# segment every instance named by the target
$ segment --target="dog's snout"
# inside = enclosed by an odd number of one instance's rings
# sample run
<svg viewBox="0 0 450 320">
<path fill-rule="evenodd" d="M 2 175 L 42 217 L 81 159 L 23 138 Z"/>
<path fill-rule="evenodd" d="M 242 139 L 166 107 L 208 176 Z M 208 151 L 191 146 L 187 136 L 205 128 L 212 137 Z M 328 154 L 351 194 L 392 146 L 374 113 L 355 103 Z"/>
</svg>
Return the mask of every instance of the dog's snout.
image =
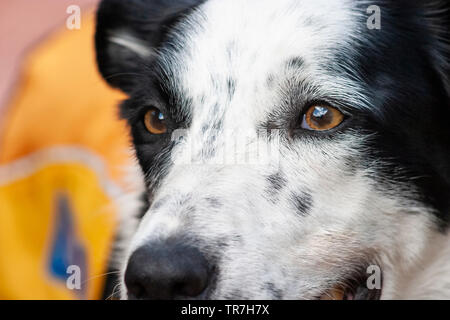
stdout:
<svg viewBox="0 0 450 320">
<path fill-rule="evenodd" d="M 166 243 L 152 243 L 140 247 L 130 257 L 125 274 L 125 282 L 128 292 L 128 299 L 160 299 L 193 298 L 198 296 L 206 289 L 208 282 L 208 265 L 206 260 L 199 250 L 194 247 L 178 243 L 174 244 Z"/>
</svg>

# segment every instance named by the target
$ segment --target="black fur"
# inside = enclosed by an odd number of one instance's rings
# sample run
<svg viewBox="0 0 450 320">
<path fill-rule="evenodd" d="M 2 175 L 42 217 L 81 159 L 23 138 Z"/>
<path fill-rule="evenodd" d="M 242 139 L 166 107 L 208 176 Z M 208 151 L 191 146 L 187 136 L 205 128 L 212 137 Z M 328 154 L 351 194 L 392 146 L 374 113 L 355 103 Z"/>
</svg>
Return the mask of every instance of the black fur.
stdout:
<svg viewBox="0 0 450 320">
<path fill-rule="evenodd" d="M 352 68 L 364 80 L 367 90 L 372 93 L 370 97 L 373 110 L 357 115 L 351 125 L 363 134 L 376 133 L 367 150 L 367 157 L 361 160 L 370 168 L 372 159 L 382 159 L 387 163 L 380 172 L 372 177 L 384 184 L 388 180 L 413 185 L 419 190 L 419 200 L 435 209 L 436 216 L 439 218 L 441 230 L 445 230 L 450 221 L 450 127 L 448 123 L 450 112 L 449 84 L 441 72 L 450 72 L 443 63 L 439 65 L 429 49 L 440 49 L 432 29 L 448 30 L 446 44 L 450 44 L 450 5 L 441 8 L 439 19 L 435 18 L 439 26 L 430 27 L 423 16 L 435 16 L 424 9 L 424 1 L 379 1 L 382 14 L 382 30 L 364 29 L 364 36 L 360 37 L 360 43 L 353 57 L 336 57 L 342 59 L 350 60 L 356 66 Z M 440 54 L 450 63 L 450 47 Z"/>
<path fill-rule="evenodd" d="M 145 59 L 135 53 L 109 41 L 109 37 L 113 32 L 124 31 L 131 34 L 152 50 L 157 50 L 164 42 L 168 33 L 181 17 L 203 2 L 202 0 L 102 0 L 97 13 L 97 26 L 95 39 L 97 58 L 99 69 L 103 76 L 112 86 L 117 87 L 127 92 L 133 91 L 136 80 L 143 75 L 142 69 L 150 63 L 150 58 Z"/>
<path fill-rule="evenodd" d="M 300 194 L 292 193 L 290 199 L 296 210 L 299 215 L 303 216 L 307 214 L 312 206 L 313 202 L 312 196 L 308 193 L 304 192 Z"/>
</svg>

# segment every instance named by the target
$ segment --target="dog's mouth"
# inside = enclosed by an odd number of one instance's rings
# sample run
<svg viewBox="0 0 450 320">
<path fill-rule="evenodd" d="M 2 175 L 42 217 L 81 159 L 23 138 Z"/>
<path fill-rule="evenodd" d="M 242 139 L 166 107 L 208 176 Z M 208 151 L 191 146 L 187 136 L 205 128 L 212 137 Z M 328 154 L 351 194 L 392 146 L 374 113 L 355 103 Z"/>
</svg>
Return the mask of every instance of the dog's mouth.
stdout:
<svg viewBox="0 0 450 320">
<path fill-rule="evenodd" d="M 379 300 L 382 292 L 382 288 L 369 288 L 369 284 L 366 276 L 359 276 L 359 277 L 351 279 L 339 284 L 335 285 L 330 289 L 326 291 L 320 296 L 320 300 Z"/>
</svg>

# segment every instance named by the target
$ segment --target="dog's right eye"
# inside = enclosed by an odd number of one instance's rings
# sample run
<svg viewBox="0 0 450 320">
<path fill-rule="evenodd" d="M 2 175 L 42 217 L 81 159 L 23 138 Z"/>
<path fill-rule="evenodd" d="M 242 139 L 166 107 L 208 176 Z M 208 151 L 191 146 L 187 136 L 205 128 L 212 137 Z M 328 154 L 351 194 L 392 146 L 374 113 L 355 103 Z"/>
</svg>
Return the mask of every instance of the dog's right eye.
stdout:
<svg viewBox="0 0 450 320">
<path fill-rule="evenodd" d="M 155 107 L 151 107 L 146 113 L 144 117 L 144 123 L 147 130 L 152 134 L 158 135 L 163 134 L 167 132 L 167 128 L 166 121 L 164 114 L 157 108 Z"/>
<path fill-rule="evenodd" d="M 344 121 L 345 117 L 343 113 L 337 109 L 333 107 L 325 105 L 312 105 L 306 112 L 303 116 L 302 127 L 304 129 L 314 131 L 326 131 L 334 128 L 340 125 Z"/>
</svg>

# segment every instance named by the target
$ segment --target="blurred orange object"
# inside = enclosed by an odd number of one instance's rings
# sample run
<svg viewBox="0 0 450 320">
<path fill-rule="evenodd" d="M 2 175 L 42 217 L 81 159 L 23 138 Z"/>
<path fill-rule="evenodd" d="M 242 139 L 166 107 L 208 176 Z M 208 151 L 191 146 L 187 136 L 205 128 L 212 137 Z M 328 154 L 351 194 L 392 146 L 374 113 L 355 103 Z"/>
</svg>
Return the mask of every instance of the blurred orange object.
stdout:
<svg viewBox="0 0 450 320">
<path fill-rule="evenodd" d="M 0 124 L 0 253 L 0 299 L 100 299 L 102 295 L 109 260 L 117 227 L 118 207 L 116 200 L 126 193 L 124 181 L 125 167 L 131 163 L 128 150 L 129 144 L 125 123 L 117 118 L 115 105 L 124 97 L 106 86 L 97 72 L 93 44 L 94 18 L 91 14 L 83 18 L 83 27 L 79 30 L 63 30 L 47 39 L 31 52 L 26 62 L 19 87 Z M 74 288 L 69 284 L 73 265 L 80 269 L 81 288 Z"/>
</svg>

